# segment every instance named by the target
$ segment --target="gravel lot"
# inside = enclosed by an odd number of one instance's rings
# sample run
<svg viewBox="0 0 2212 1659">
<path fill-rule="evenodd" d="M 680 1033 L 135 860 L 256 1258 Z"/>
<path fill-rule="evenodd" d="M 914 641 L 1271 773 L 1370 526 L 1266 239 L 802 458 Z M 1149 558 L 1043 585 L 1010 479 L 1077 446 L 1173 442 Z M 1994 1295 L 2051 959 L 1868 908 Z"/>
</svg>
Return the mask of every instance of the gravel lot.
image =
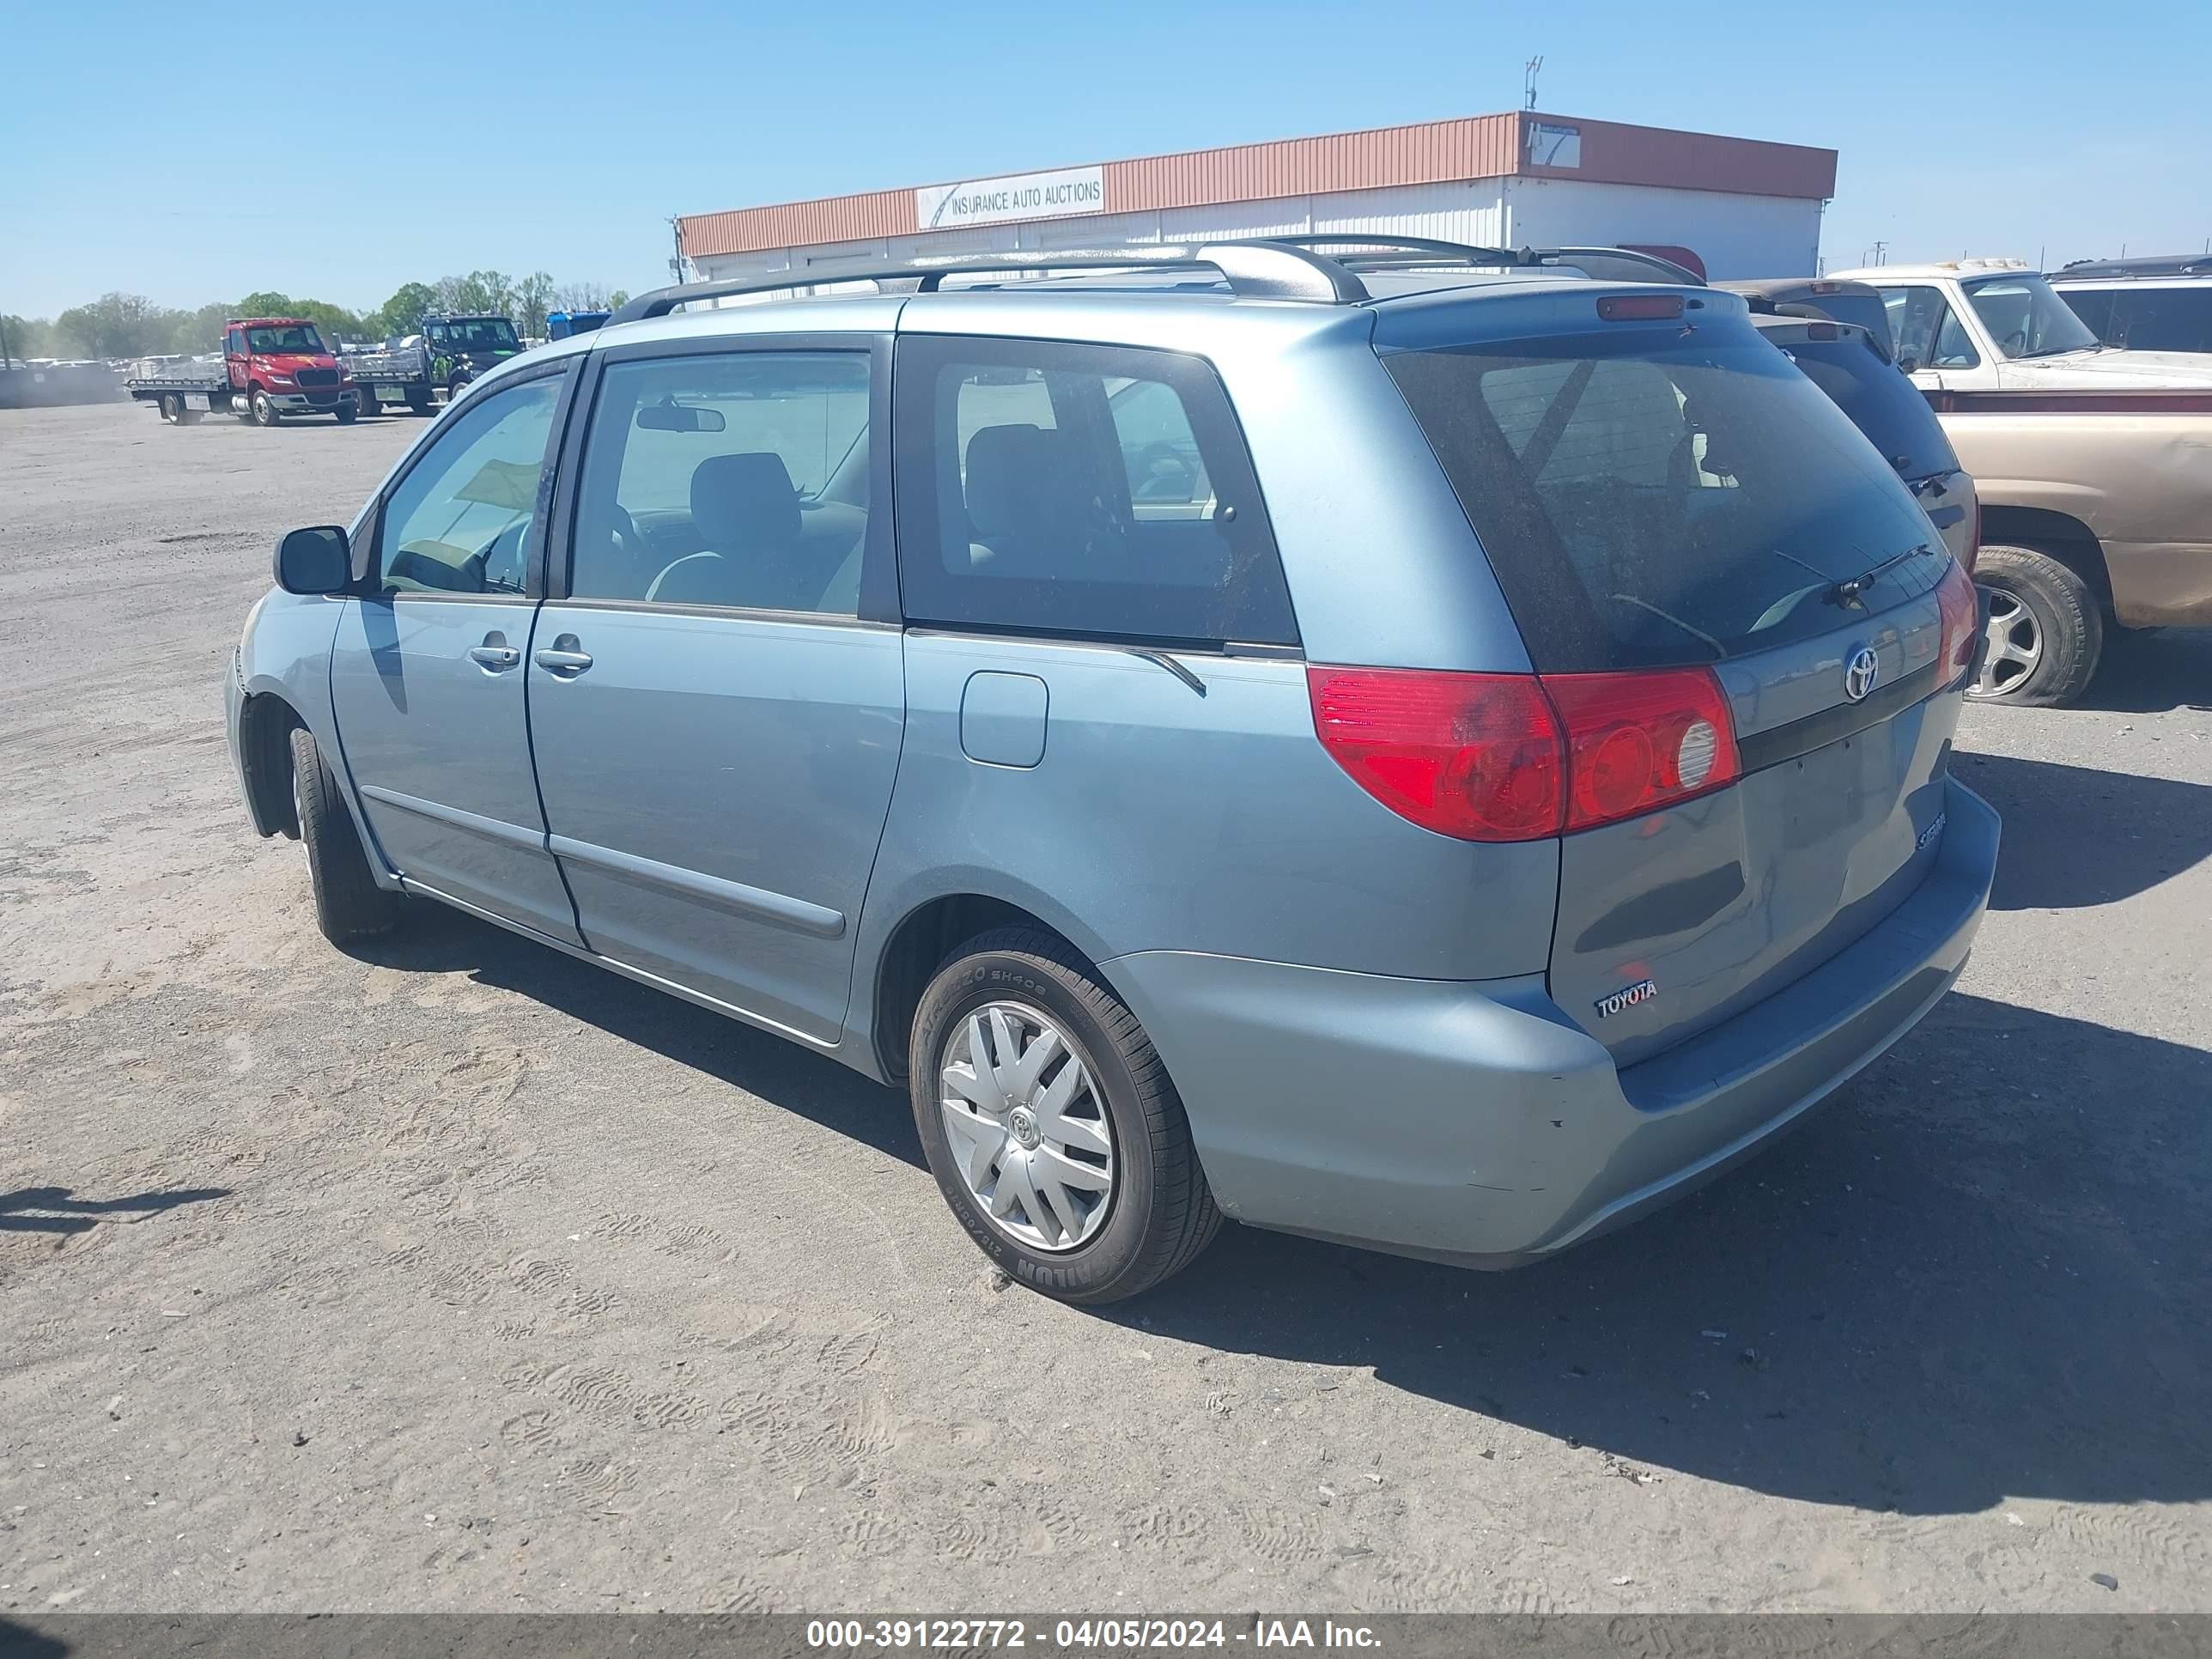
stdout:
<svg viewBox="0 0 2212 1659">
<path fill-rule="evenodd" d="M 460 917 L 435 912 L 356 958 L 315 933 L 299 846 L 252 837 L 221 732 L 221 672 L 281 528 L 348 517 L 420 422 L 175 428 L 122 405 L 0 414 L 0 1611 L 119 1609 L 2212 1609 L 2212 635 L 2128 641 L 2082 710 L 1968 713 L 1958 769 L 2008 819 L 1996 904 L 1960 991 L 1812 1126 L 1705 1195 L 1552 1265 L 1485 1277 L 1233 1229 L 1193 1272 L 1126 1311 L 1079 1312 L 993 1283 L 927 1177 L 903 1100 L 823 1060 Z"/>
</svg>

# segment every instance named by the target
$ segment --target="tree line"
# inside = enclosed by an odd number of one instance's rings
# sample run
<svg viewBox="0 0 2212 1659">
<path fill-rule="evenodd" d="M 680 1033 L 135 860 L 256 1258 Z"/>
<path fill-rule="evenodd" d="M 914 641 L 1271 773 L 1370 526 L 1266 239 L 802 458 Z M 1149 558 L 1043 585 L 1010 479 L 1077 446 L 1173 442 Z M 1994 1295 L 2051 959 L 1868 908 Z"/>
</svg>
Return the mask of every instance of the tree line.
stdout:
<svg viewBox="0 0 2212 1659">
<path fill-rule="evenodd" d="M 378 309 L 359 313 L 328 302 L 264 291 L 187 311 L 160 307 L 142 295 L 115 291 L 46 319 L 0 314 L 0 336 L 6 353 L 15 358 L 122 358 L 219 350 L 223 322 L 239 316 L 277 315 L 312 319 L 328 341 L 375 341 L 416 331 L 422 316 L 439 312 L 507 315 L 525 337 L 543 337 L 549 312 L 606 310 L 621 304 L 629 295 L 596 283 L 556 283 L 544 271 L 519 278 L 495 270 L 480 270 L 431 283 L 408 282 Z"/>
</svg>

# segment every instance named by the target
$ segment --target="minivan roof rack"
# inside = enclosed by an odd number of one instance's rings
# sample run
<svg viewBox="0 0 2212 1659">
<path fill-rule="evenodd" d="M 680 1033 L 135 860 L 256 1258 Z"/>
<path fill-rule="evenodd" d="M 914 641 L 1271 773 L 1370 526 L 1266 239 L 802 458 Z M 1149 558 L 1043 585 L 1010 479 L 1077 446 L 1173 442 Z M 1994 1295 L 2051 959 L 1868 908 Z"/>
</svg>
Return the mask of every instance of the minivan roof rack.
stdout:
<svg viewBox="0 0 2212 1659">
<path fill-rule="evenodd" d="M 663 288 L 633 298 L 615 312 L 606 326 L 661 317 L 688 303 L 828 283 L 861 281 L 915 281 L 919 293 L 935 292 L 944 276 L 1014 272 L 1170 270 L 1194 267 L 1212 268 L 1239 297 L 1306 301 L 1328 304 L 1360 304 L 1373 297 L 1347 265 L 1286 241 L 1257 240 L 1209 243 L 1189 249 L 1177 245 L 1059 252 L 1019 251 L 992 256 L 970 256 L 951 261 L 887 261 L 847 270 L 698 282 Z"/>
<path fill-rule="evenodd" d="M 1384 233 L 1334 233 L 1292 235 L 1267 240 L 1283 245 L 1313 249 L 1337 247 L 1378 249 L 1380 253 L 1336 255 L 1340 262 L 1358 268 L 1418 265 L 1454 263 L 1534 269 L 1554 264 L 1572 264 L 1578 258 L 1597 257 L 1649 269 L 1662 281 L 1695 286 L 1708 285 L 1694 271 L 1662 256 L 1619 246 L 1522 247 L 1517 250 Z"/>
</svg>

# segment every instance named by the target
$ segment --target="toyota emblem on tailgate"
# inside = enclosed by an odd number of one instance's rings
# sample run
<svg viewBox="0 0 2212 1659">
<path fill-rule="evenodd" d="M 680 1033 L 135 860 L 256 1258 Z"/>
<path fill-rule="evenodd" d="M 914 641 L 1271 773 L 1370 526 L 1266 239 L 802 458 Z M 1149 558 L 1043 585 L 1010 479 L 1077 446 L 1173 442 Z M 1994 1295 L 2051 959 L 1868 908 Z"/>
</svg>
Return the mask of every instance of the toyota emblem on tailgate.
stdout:
<svg viewBox="0 0 2212 1659">
<path fill-rule="evenodd" d="M 1853 702 L 1863 700 L 1875 688 L 1879 677 L 1879 661 L 1875 652 L 1869 647 L 1862 647 L 1852 655 L 1845 667 L 1844 689 L 1847 697 Z"/>
</svg>

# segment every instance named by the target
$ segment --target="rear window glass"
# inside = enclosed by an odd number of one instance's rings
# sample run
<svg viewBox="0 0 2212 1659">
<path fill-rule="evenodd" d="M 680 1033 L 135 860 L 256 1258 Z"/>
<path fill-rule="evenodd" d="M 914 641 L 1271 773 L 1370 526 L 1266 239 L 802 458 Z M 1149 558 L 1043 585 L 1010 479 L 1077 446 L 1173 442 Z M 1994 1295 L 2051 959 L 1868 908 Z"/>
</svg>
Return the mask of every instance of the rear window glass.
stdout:
<svg viewBox="0 0 2212 1659">
<path fill-rule="evenodd" d="M 1431 442 L 1490 559 L 1537 670 L 1572 672 L 1704 663 L 1813 637 L 1843 624 L 1829 590 L 1916 545 L 1941 543 L 1897 474 L 1824 393 L 1747 326 L 1647 329 L 1395 353 L 1384 360 Z M 1931 588 L 1942 574 L 1941 558 L 1905 559 L 1866 592 L 1875 610 Z"/>
<path fill-rule="evenodd" d="M 1772 341 L 1845 415 L 1905 478 L 1917 479 L 1959 470 L 1955 455 L 1928 402 L 1905 374 L 1858 339 L 1848 337 L 1832 341 Z"/>
<path fill-rule="evenodd" d="M 896 432 L 902 601 L 910 620 L 995 629 L 1204 644 L 1240 641 L 1292 645 L 1297 637 L 1273 542 L 1243 439 L 1215 374 L 1200 361 L 1177 354 L 1047 342 L 908 337 L 899 344 Z"/>
</svg>

